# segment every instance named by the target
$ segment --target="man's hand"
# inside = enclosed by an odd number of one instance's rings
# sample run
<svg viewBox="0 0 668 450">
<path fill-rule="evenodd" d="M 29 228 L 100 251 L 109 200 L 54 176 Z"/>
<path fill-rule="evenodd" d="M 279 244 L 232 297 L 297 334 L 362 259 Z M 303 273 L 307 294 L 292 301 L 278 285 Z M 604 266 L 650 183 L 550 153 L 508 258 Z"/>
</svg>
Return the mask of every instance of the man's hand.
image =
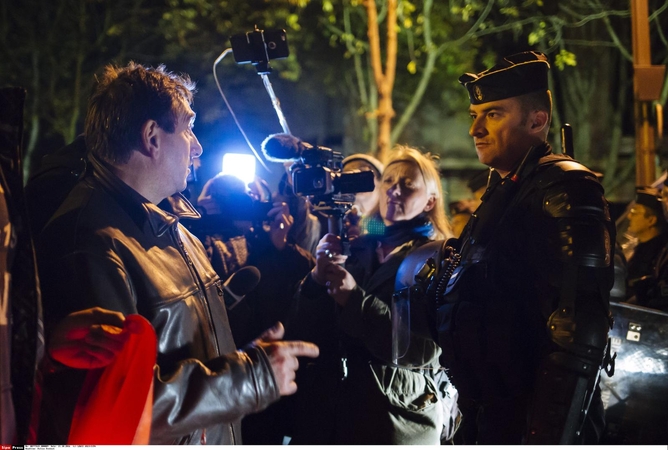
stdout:
<svg viewBox="0 0 668 450">
<path fill-rule="evenodd" d="M 319 353 L 318 347 L 312 343 L 301 341 L 280 341 L 283 337 L 285 331 L 282 324 L 279 321 L 274 327 L 264 332 L 259 338 L 254 341 L 254 345 L 263 349 L 268 356 L 279 390 L 281 396 L 291 395 L 297 391 L 297 386 L 295 382 L 295 373 L 299 367 L 299 363 L 297 357 L 302 356 L 314 358 L 318 357 Z"/>
<path fill-rule="evenodd" d="M 132 326 L 125 327 L 125 319 L 124 314 L 96 307 L 75 312 L 65 317 L 55 328 L 49 340 L 48 351 L 51 357 L 62 364 L 79 369 L 93 369 L 103 367 L 112 362 L 114 358 L 122 349 L 130 333 L 137 332 Z"/>
</svg>

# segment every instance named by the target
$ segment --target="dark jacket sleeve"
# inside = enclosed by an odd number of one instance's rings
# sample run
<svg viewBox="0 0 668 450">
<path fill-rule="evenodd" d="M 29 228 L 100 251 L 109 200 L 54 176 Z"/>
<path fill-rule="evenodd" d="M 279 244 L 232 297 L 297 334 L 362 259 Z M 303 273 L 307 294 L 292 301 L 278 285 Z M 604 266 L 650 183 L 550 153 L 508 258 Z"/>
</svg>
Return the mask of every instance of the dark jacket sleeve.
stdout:
<svg viewBox="0 0 668 450">
<path fill-rule="evenodd" d="M 163 376 L 158 365 L 155 370 L 152 434 L 159 435 L 162 442 L 169 441 L 191 433 L 195 430 L 222 423 L 232 423 L 247 415 L 264 409 L 279 398 L 279 391 L 266 353 L 260 348 L 253 347 L 225 355 L 205 363 L 195 360 L 181 361 L 177 370 L 171 374 Z"/>
<path fill-rule="evenodd" d="M 579 406 L 600 403 L 598 391 L 598 374 L 604 362 L 610 324 L 609 317 L 609 294 L 614 282 L 613 251 L 611 243 L 615 241 L 614 229 L 602 189 L 595 179 L 578 171 L 564 172 L 561 180 L 547 187 L 542 201 L 546 232 L 543 242 L 551 242 L 541 256 L 552 264 L 544 291 L 551 304 L 543 306 L 545 311 L 550 313 L 546 326 L 553 348 L 544 355 L 537 373 L 529 419 L 531 432 L 527 436 L 527 443 L 536 444 L 577 442 L 573 431 L 585 421 L 585 411 L 580 410 Z M 593 430 L 601 425 L 595 425 L 597 411 L 593 406 L 584 428 Z M 572 409 L 564 408 L 563 404 L 573 404 Z M 532 261 L 541 261 L 538 255 Z M 541 248 L 540 243 L 535 243 L 536 248 Z M 559 402 L 555 401 L 559 392 Z"/>
<path fill-rule="evenodd" d="M 357 286 L 352 293 L 345 307 L 341 309 L 340 323 L 343 330 L 349 335 L 362 341 L 367 349 L 377 358 L 388 363 L 393 360 L 393 323 L 391 306 L 374 295 L 367 294 L 363 289 Z M 409 364 L 415 366 L 422 366 L 436 361 L 441 352 L 440 348 L 432 338 L 421 333 L 417 333 L 409 328 L 396 330 L 398 334 L 405 333 L 408 338 L 408 344 L 405 350 L 400 352 L 402 364 Z"/>
<path fill-rule="evenodd" d="M 175 361 L 167 368 L 162 368 L 156 363 L 154 374 L 154 391 L 152 437 L 160 436 L 160 442 L 167 442 L 187 436 L 200 429 L 240 420 L 243 416 L 263 409 L 279 398 L 278 388 L 266 354 L 260 348 L 250 348 L 245 351 L 236 351 L 204 362 L 194 358 Z M 47 264 L 43 270 L 44 276 L 45 307 L 50 325 L 71 312 L 97 306 L 120 312 L 126 315 L 140 312 L 137 306 L 137 295 L 121 263 L 110 253 L 103 257 L 89 253 L 77 252 Z M 79 393 L 70 391 L 61 395 L 57 401 L 75 402 Z M 161 336 L 158 335 L 158 358 L 165 357 L 161 354 Z"/>
<path fill-rule="evenodd" d="M 336 326 L 347 335 L 357 340 L 376 358 L 387 363 L 392 362 L 393 332 L 391 298 L 394 288 L 396 269 L 406 253 L 400 253 L 395 261 L 391 259 L 378 269 L 377 277 L 384 271 L 383 281 L 376 283 L 362 280 L 359 273 L 356 279 L 358 284 L 351 294 L 345 307 L 335 307 L 333 299 L 327 294 L 325 287 L 317 285 L 309 274 L 303 279 L 298 295 L 301 327 L 309 329 L 311 334 L 305 339 L 313 339 L 319 345 L 330 336 L 337 336 Z M 417 367 L 435 361 L 442 352 L 432 337 L 406 329 L 409 344 L 403 361 Z M 366 264 L 366 261 L 358 260 L 356 269 Z M 375 249 L 371 248 L 369 253 L 375 257 Z M 362 272 L 346 266 L 355 273 Z M 375 286 L 366 286 L 371 282 Z M 316 336 L 321 333 L 327 336 Z"/>
</svg>

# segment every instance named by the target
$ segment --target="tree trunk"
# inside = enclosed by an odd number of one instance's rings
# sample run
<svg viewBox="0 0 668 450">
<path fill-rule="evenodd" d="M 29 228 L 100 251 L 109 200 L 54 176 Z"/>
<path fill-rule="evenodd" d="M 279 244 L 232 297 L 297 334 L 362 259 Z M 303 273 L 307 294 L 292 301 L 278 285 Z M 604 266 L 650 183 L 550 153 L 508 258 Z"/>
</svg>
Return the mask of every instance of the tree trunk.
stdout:
<svg viewBox="0 0 668 450">
<path fill-rule="evenodd" d="M 385 71 L 381 59 L 381 49 L 378 22 L 377 6 L 375 0 L 366 0 L 365 5 L 367 13 L 368 33 L 371 65 L 379 98 L 376 113 L 378 124 L 377 150 L 376 155 L 379 160 L 384 162 L 388 159 L 391 147 L 391 123 L 395 114 L 392 104 L 392 94 L 396 71 L 397 45 L 397 0 L 388 0 L 387 9 L 387 34 Z"/>
</svg>

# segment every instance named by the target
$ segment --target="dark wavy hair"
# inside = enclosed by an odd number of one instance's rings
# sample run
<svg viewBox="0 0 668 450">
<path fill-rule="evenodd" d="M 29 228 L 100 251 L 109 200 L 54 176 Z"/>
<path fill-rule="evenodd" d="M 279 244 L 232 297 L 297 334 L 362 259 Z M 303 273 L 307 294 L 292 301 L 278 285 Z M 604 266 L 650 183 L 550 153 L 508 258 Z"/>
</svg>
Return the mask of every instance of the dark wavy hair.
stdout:
<svg viewBox="0 0 668 450">
<path fill-rule="evenodd" d="M 155 120 L 162 129 L 170 133 L 174 132 L 179 119 L 186 113 L 186 105 L 192 104 L 195 85 L 187 75 L 177 75 L 167 71 L 164 64 L 152 69 L 130 61 L 126 67 L 119 67 L 112 65 L 106 66 L 102 75 L 96 78 L 96 85 L 89 101 L 85 124 L 85 138 L 87 147 L 94 155 L 111 164 L 123 164 L 128 162 L 133 151 L 141 145 L 141 127 L 149 120 Z"/>
</svg>

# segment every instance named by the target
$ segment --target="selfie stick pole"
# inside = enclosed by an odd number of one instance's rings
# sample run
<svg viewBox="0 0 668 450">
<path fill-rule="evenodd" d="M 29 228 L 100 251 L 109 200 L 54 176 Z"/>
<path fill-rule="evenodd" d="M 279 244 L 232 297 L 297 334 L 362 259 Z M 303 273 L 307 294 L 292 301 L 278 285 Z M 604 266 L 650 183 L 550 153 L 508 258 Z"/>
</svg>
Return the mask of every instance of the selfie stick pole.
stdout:
<svg viewBox="0 0 668 450">
<path fill-rule="evenodd" d="M 261 77 L 264 84 L 265 88 L 268 93 L 279 120 L 281 126 L 285 134 L 291 134 L 287 121 L 283 112 L 281 108 L 279 99 L 276 96 L 270 81 L 269 82 L 268 73 L 259 73 Z"/>
</svg>

